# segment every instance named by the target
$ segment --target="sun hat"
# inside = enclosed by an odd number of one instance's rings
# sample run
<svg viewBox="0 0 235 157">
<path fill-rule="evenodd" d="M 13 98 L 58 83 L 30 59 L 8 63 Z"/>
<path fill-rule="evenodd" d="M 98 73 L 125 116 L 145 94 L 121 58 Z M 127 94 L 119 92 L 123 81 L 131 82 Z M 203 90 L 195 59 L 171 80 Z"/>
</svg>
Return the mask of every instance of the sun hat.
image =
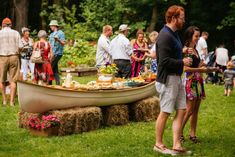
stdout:
<svg viewBox="0 0 235 157">
<path fill-rule="evenodd" d="M 51 20 L 49 26 L 59 26 L 59 25 L 57 20 Z"/>
<path fill-rule="evenodd" d="M 130 29 L 127 24 L 123 24 L 119 26 L 119 31 L 123 31 L 128 30 Z"/>
<path fill-rule="evenodd" d="M 46 31 L 44 30 L 40 30 L 38 33 L 38 38 L 46 37 L 47 35 Z"/>
<path fill-rule="evenodd" d="M 12 24 L 11 20 L 8 18 L 4 18 L 2 22 L 2 24 Z"/>
<path fill-rule="evenodd" d="M 22 33 L 23 33 L 27 31 L 30 31 L 30 29 L 26 27 L 24 27 L 21 29 Z"/>
<path fill-rule="evenodd" d="M 232 69 L 233 67 L 233 63 L 231 61 L 227 63 L 227 69 Z"/>
</svg>

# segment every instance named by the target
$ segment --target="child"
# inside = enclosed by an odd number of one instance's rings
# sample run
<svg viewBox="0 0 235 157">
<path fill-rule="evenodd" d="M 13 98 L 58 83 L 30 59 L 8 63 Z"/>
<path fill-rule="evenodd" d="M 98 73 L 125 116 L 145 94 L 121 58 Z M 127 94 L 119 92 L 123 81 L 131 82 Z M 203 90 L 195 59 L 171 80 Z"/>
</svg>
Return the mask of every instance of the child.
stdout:
<svg viewBox="0 0 235 157">
<path fill-rule="evenodd" d="M 235 76 L 235 71 L 233 70 L 232 70 L 234 65 L 233 64 L 231 61 L 227 63 L 227 68 L 224 72 L 224 79 L 225 83 L 224 96 L 230 96 L 231 91 L 233 88 L 233 80 Z"/>
</svg>

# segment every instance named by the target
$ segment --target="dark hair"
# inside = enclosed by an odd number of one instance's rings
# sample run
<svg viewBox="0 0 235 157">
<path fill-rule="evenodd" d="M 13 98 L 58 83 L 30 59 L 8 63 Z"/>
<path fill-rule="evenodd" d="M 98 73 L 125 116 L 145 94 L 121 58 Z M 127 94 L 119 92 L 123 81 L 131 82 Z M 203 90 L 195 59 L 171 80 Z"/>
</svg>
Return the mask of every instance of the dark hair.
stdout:
<svg viewBox="0 0 235 157">
<path fill-rule="evenodd" d="M 198 27 L 194 26 L 189 26 L 186 30 L 184 34 L 184 44 L 185 46 L 189 46 L 189 45 L 192 40 L 193 35 L 195 31 L 200 31 L 200 29 Z"/>
</svg>

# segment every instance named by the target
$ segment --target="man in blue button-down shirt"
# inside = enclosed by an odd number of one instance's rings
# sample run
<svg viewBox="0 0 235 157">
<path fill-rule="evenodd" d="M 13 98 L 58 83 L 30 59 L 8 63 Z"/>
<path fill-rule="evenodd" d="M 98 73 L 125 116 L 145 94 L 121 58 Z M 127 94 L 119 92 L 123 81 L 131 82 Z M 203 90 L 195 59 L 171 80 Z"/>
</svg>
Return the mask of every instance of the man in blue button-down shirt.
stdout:
<svg viewBox="0 0 235 157">
<path fill-rule="evenodd" d="M 55 79 L 56 83 L 56 85 L 60 85 L 60 80 L 58 67 L 58 63 L 61 58 L 63 54 L 63 51 L 65 43 L 65 36 L 63 32 L 59 29 L 59 25 L 57 21 L 58 20 L 52 20 L 49 25 L 51 30 L 54 31 L 50 34 L 49 39 L 49 41 L 52 47 L 52 49 L 54 56 L 51 64 Z M 48 83 L 51 84 L 52 84 L 52 82 Z"/>
</svg>

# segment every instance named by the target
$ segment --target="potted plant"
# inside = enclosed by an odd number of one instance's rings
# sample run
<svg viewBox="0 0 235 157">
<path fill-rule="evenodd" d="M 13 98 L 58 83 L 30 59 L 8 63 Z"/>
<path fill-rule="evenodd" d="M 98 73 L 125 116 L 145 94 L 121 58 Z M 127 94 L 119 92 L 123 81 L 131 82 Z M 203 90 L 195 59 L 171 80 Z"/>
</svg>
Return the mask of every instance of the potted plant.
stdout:
<svg viewBox="0 0 235 157">
<path fill-rule="evenodd" d="M 114 64 L 106 63 L 105 65 L 100 67 L 98 71 L 98 75 L 97 82 L 100 83 L 112 83 L 113 79 L 115 74 L 117 73 L 118 69 L 116 66 L 116 64 Z"/>
<path fill-rule="evenodd" d="M 51 114 L 47 115 L 33 116 L 28 119 L 28 125 L 30 132 L 32 135 L 41 136 L 49 136 L 58 135 L 58 131 L 60 123 L 60 120 L 54 115 Z"/>
</svg>

